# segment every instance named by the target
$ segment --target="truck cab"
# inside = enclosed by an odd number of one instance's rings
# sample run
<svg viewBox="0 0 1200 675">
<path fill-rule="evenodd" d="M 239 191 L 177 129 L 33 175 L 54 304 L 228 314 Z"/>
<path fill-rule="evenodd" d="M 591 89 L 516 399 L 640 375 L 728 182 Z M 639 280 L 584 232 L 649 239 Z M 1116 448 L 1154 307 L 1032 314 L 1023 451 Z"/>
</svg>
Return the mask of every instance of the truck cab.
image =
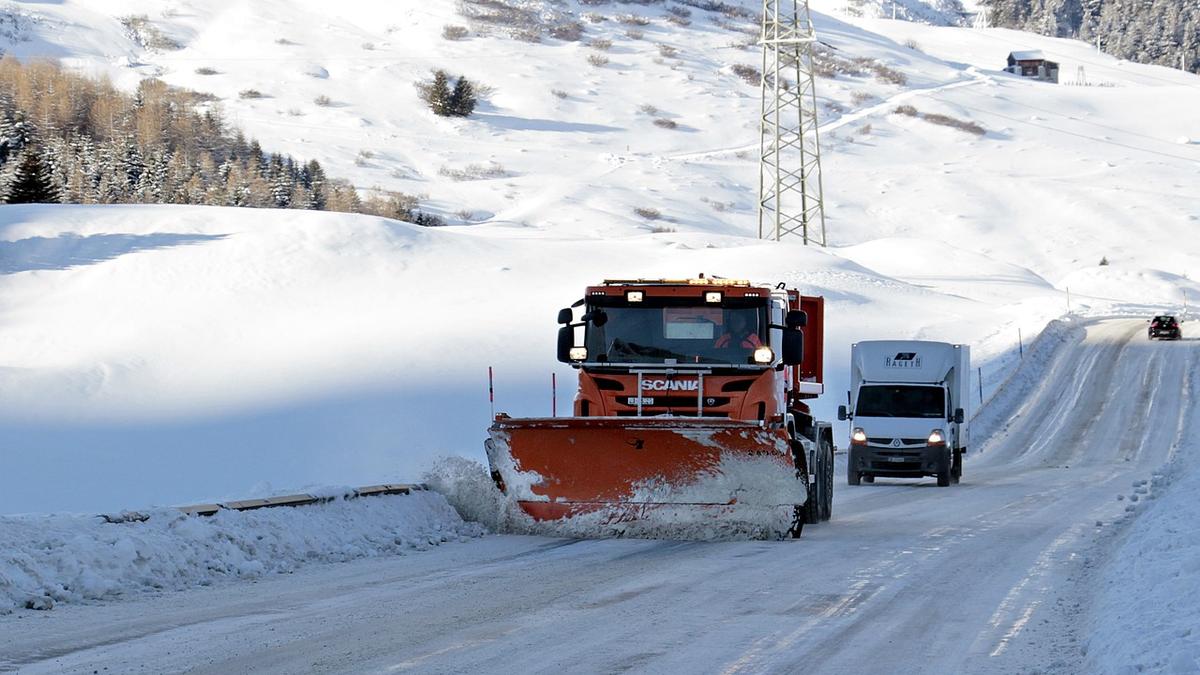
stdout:
<svg viewBox="0 0 1200 675">
<path fill-rule="evenodd" d="M 803 298 L 793 291 L 759 287 L 740 280 L 698 279 L 690 280 L 616 280 L 588 288 L 582 302 L 584 319 L 563 334 L 560 359 L 577 367 L 581 373 L 573 413 L 578 417 L 690 416 L 753 421 L 769 425 L 812 425 L 804 400 L 822 394 L 822 298 Z M 580 347 L 575 327 L 583 329 Z"/>
<path fill-rule="evenodd" d="M 909 478 L 935 476 L 940 487 L 958 482 L 962 472 L 962 457 L 968 445 L 968 426 L 965 409 L 969 387 L 969 346 L 923 341 L 874 341 L 852 344 L 851 385 L 847 406 L 839 407 L 839 419 L 851 421 L 850 449 L 847 475 L 850 486 L 873 481 L 876 476 Z"/>
</svg>

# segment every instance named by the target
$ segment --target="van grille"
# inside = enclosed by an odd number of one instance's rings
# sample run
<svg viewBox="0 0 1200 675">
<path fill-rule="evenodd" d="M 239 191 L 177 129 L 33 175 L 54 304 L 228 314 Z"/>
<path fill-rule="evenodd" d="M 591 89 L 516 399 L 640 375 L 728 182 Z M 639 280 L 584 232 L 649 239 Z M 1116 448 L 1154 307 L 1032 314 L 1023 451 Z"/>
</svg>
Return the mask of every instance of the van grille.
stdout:
<svg viewBox="0 0 1200 675">
<path fill-rule="evenodd" d="M 891 447 L 895 439 L 888 437 L 867 437 L 868 445 L 883 446 Z M 927 444 L 927 438 L 900 438 L 902 446 L 915 446 L 920 445 L 922 446 Z"/>
</svg>

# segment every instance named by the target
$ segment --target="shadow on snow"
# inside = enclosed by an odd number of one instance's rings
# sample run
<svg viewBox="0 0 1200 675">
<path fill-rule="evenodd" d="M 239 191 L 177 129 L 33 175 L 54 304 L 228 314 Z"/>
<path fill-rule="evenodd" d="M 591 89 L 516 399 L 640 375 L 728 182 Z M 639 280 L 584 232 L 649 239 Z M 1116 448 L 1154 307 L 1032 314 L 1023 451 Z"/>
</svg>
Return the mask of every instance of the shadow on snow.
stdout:
<svg viewBox="0 0 1200 675">
<path fill-rule="evenodd" d="M 15 241 L 0 242 L 0 275 L 37 270 L 63 270 L 73 267 L 95 264 L 138 251 L 152 250 L 187 245 L 222 239 L 229 235 L 155 233 L 146 235 L 124 234 L 98 234 L 84 236 L 68 233 L 53 237 L 31 237 Z"/>
</svg>

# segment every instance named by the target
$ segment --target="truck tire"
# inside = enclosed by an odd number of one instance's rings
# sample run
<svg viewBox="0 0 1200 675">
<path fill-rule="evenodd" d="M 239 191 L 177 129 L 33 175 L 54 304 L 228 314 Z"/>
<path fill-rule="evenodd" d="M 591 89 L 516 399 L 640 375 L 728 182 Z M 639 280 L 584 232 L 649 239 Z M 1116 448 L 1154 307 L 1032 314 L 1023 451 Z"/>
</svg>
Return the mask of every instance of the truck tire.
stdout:
<svg viewBox="0 0 1200 675">
<path fill-rule="evenodd" d="M 816 480 L 810 480 L 808 487 L 808 497 L 803 507 L 803 520 L 804 524 L 815 524 L 820 522 L 821 509 L 820 502 L 820 496 L 818 492 Z"/>
<path fill-rule="evenodd" d="M 822 440 L 818 447 L 818 466 L 820 470 L 818 477 L 821 497 L 820 508 L 820 520 L 825 521 L 831 520 L 832 515 L 834 481 L 835 471 L 832 446 L 828 441 Z"/>
<path fill-rule="evenodd" d="M 805 522 L 805 507 L 800 505 L 793 506 L 793 519 L 790 527 L 786 534 L 786 538 L 797 539 L 801 537 L 802 532 Z"/>
<path fill-rule="evenodd" d="M 946 454 L 942 459 L 938 466 L 938 470 L 936 475 L 937 479 L 937 485 L 940 487 L 947 487 L 951 485 L 952 479 L 952 465 L 953 461 L 951 457 L 951 451 L 947 450 Z"/>
</svg>

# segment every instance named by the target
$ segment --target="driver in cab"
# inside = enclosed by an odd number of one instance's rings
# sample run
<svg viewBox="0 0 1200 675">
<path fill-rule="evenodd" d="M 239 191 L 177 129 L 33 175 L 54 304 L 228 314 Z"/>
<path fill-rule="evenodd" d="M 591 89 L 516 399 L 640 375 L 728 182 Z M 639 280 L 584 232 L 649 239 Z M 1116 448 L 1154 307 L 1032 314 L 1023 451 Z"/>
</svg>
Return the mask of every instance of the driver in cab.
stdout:
<svg viewBox="0 0 1200 675">
<path fill-rule="evenodd" d="M 739 346 L 748 349 L 755 349 L 764 345 L 751 324 L 750 316 L 743 312 L 735 312 L 730 314 L 726 323 L 727 331 L 714 342 L 714 348 L 726 348 Z"/>
</svg>

